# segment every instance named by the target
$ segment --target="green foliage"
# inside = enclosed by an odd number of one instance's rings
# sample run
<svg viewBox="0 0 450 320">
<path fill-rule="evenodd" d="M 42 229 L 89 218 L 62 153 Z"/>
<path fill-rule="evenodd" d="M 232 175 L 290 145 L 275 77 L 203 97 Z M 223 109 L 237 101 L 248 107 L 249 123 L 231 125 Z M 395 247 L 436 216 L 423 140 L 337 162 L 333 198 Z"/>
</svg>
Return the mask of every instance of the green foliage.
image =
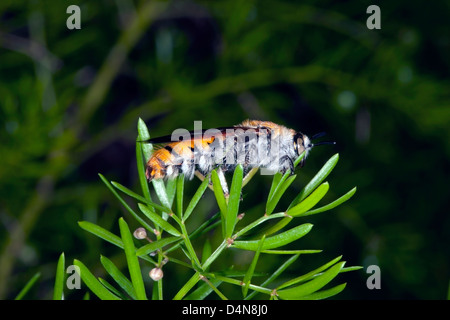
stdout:
<svg viewBox="0 0 450 320">
<path fill-rule="evenodd" d="M 123 215 L 130 228 L 144 227 L 156 245 L 185 263 L 183 239 L 164 244 L 164 239 L 174 237 L 165 231 L 157 241 L 153 231 L 161 229 L 142 213 L 136 203 L 148 206 L 172 223 L 171 210 L 179 217 L 177 181 L 166 187 L 166 197 L 145 180 L 144 164 L 153 146 L 136 144 L 135 121 L 141 116 L 144 134 L 146 121 L 155 137 L 165 135 L 177 128 L 191 129 L 194 120 L 202 120 L 204 128 L 230 126 L 248 118 L 274 121 L 309 135 L 325 130 L 341 157 L 325 199 L 300 216 L 280 217 L 308 180 L 318 172 L 331 149 L 315 148 L 302 170 L 298 170 L 289 187 L 271 200 L 282 174 L 272 180 L 259 175 L 243 179 L 244 193 L 238 211 L 247 215 L 234 226 L 236 234 L 267 212 L 271 219 L 263 219 L 239 241 L 258 240 L 292 228 L 299 220 L 314 223 L 314 230 L 298 241 L 305 248 L 318 248 L 342 254 L 357 265 L 379 264 L 386 284 L 382 290 L 368 290 L 364 285 L 348 286 L 340 296 L 346 299 L 442 299 L 450 294 L 448 285 L 450 276 L 448 194 L 448 165 L 450 154 L 450 64 L 448 24 L 450 12 L 446 1 L 397 0 L 381 3 L 382 30 L 367 30 L 366 23 L 368 1 L 200 1 L 72 1 L 81 8 L 82 30 L 67 30 L 67 1 L 0 1 L 0 217 L 0 299 L 14 299 L 36 273 L 41 275 L 23 298 L 51 299 L 54 289 L 47 284 L 53 280 L 58 256 L 64 251 L 67 267 L 76 256 L 96 272 L 103 269 L 97 255 L 108 256 L 125 275 L 126 270 L 114 244 L 83 232 L 76 221 L 90 221 L 120 239 L 117 220 Z M 191 242 L 203 263 L 212 256 L 226 231 L 219 218 L 221 213 L 206 183 L 195 198 L 198 181 L 184 183 L 183 208 Z M 283 252 L 301 252 L 291 248 L 261 251 L 256 270 L 277 270 Z M 236 261 L 232 247 L 207 267 L 232 260 L 236 270 L 248 265 L 254 251 Z M 186 266 L 169 264 L 171 280 L 184 284 Z M 212 294 L 212 288 L 203 281 L 184 296 Z M 353 184 L 363 191 L 348 204 L 330 208 L 354 193 Z M 139 261 L 156 265 L 165 259 L 145 254 Z M 114 202 L 110 187 L 128 203 L 136 217 L 119 201 Z M 210 279 L 219 288 L 235 287 L 224 280 Z M 166 280 L 165 298 L 176 294 Z M 143 146 L 145 156 L 137 158 L 138 176 L 133 153 L 141 154 Z M 211 236 L 209 254 L 204 239 L 209 231 Z M 316 265 L 302 258 L 300 267 Z M 315 215 L 326 208 L 333 216 Z M 106 178 L 108 189 L 97 175 L 99 171 Z M 65 293 L 67 298 L 76 297 L 78 290 Z M 156 285 L 148 298 L 163 290 Z M 286 278 L 299 260 L 281 275 Z M 257 295 L 250 288 L 247 298 Z M 339 199 L 327 205 L 325 200 Z M 361 272 L 359 282 L 366 280 Z"/>
<path fill-rule="evenodd" d="M 64 253 L 62 253 L 58 261 L 57 266 L 53 296 L 53 300 L 63 300 L 64 298 L 63 291 L 65 283 L 64 278 L 65 280 L 65 257 Z"/>
<path fill-rule="evenodd" d="M 91 272 L 80 260 L 74 259 L 74 265 L 79 268 L 80 276 L 83 281 L 90 290 L 99 298 L 103 300 L 119 300 L 119 297 L 113 293 L 98 279 L 94 276 Z"/>
<path fill-rule="evenodd" d="M 131 233 L 126 222 L 122 218 L 119 220 L 120 230 L 121 235 L 124 245 L 124 249 L 127 261 L 128 268 L 131 279 L 132 284 L 138 300 L 144 300 L 147 298 L 146 295 L 140 267 L 138 260 L 138 258 Z"/>
<path fill-rule="evenodd" d="M 261 250 L 275 249 L 288 244 L 294 241 L 299 239 L 308 233 L 312 228 L 312 224 L 306 223 L 280 233 L 271 237 L 269 237 L 265 240 Z M 234 241 L 232 246 L 240 249 L 256 251 L 259 245 L 260 240 L 250 240 L 248 241 Z"/>
<path fill-rule="evenodd" d="M 15 298 L 15 300 L 22 300 L 26 294 L 27 294 L 37 281 L 40 278 L 41 274 L 40 272 L 37 273 L 33 275 L 33 276 L 26 284 L 18 294 Z"/>
<path fill-rule="evenodd" d="M 252 299 L 258 292 L 271 299 L 323 299 L 336 295 L 344 289 L 345 284 L 341 284 L 328 289 L 320 290 L 331 282 L 339 273 L 357 268 L 344 269 L 345 262 L 341 262 L 339 257 L 304 275 L 283 282 L 274 287 L 269 284 L 282 275 L 301 254 L 317 253 L 321 250 L 290 250 L 284 248 L 305 236 L 312 230 L 312 223 L 303 223 L 284 231 L 284 226 L 299 219 L 297 217 L 329 210 L 349 199 L 355 192 L 355 188 L 339 199 L 314 211 L 309 211 L 326 195 L 330 184 L 321 182 L 330 174 L 338 159 L 336 154 L 323 167 L 292 202 L 290 207 L 284 212 L 272 213 L 278 202 L 292 183 L 296 176 L 288 173 L 274 175 L 266 206 L 266 211 L 261 217 L 238 229 L 238 217 L 243 185 L 243 168 L 239 165 L 233 173 L 229 194 L 225 193 L 216 169 L 212 173 L 211 178 L 212 188 L 221 214 L 200 226 L 193 232 L 188 232 L 186 226 L 192 214 L 196 209 L 209 184 L 209 176 L 203 180 L 183 212 L 184 188 L 184 177 L 179 177 L 172 182 L 165 183 L 161 181 L 153 185 L 158 198 L 162 204 L 155 203 L 151 199 L 147 184 L 141 184 L 143 196 L 139 195 L 116 182 L 109 182 L 100 174 L 101 179 L 129 213 L 129 217 L 134 219 L 148 231 L 155 234 L 156 240 L 150 240 L 146 232 L 142 235 L 135 235 L 135 239 L 147 239 L 148 243 L 135 245 L 129 225 L 123 218 L 119 219 L 120 237 L 100 226 L 86 221 L 78 222 L 81 228 L 116 246 L 124 251 L 128 268 L 129 279 L 110 259 L 100 255 L 101 263 L 116 284 L 111 284 L 103 279 L 95 277 L 81 261 L 75 260 L 74 264 L 80 268 L 81 278 L 91 291 L 100 299 L 148 299 L 141 266 L 150 264 L 154 270 L 161 272 L 175 263 L 191 270 L 193 275 L 183 283 L 177 284 L 179 288 L 173 299 L 206 299 L 213 292 L 221 299 L 237 298 L 236 292 L 230 298 L 221 289 L 228 284 L 241 288 L 241 299 Z M 253 259 L 244 273 L 233 271 L 233 265 L 215 265 L 215 261 L 228 250 L 238 250 L 242 254 L 246 251 L 254 251 Z M 267 254 L 288 255 L 288 259 L 260 281 L 261 275 L 257 275 L 260 257 Z M 261 225 L 288 218 L 288 222 L 277 230 L 268 229 L 272 231 L 254 237 Z M 147 155 L 148 146 L 137 140 L 138 171 L 143 174 L 142 159 Z M 58 268 L 54 299 L 61 298 L 61 285 L 60 272 L 64 265 L 62 254 Z M 152 299 L 162 299 L 164 277 L 156 279 Z M 208 234 L 221 230 L 222 239 L 213 252 Z M 116 190 L 116 189 L 136 201 L 141 214 L 133 210 Z M 147 128 L 139 121 L 138 129 L 140 138 L 148 136 Z M 193 240 L 201 235 L 204 242 L 194 247 Z M 181 250 L 183 259 L 173 256 Z M 201 260 L 197 253 L 201 251 Z"/>
</svg>

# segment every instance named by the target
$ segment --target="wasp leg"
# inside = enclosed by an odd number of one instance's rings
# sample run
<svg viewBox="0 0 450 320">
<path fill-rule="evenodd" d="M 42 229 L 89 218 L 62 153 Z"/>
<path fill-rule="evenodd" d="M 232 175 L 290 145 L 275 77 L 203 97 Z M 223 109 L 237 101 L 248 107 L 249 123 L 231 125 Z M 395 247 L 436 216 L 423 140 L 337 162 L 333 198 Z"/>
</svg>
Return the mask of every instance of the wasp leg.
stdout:
<svg viewBox="0 0 450 320">
<path fill-rule="evenodd" d="M 201 173 L 197 170 L 196 169 L 195 173 L 194 173 L 197 178 L 203 182 L 204 181 L 206 177 Z"/>
<path fill-rule="evenodd" d="M 256 144 L 252 143 L 249 144 L 245 146 L 245 157 L 243 167 L 244 171 L 244 175 L 247 175 L 256 164 L 258 157 L 258 149 Z"/>
<path fill-rule="evenodd" d="M 280 158 L 280 164 L 281 168 L 280 172 L 284 174 L 288 171 L 286 170 L 290 170 L 290 175 L 293 175 L 294 173 L 294 164 L 292 160 L 289 156 L 286 155 Z"/>
</svg>

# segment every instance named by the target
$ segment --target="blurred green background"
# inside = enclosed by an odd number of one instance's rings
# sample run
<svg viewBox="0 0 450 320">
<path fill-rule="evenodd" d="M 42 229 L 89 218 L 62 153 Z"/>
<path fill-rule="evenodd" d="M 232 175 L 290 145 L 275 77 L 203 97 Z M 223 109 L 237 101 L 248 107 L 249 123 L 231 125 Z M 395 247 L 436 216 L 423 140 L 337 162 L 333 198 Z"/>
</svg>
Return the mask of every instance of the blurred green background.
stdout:
<svg viewBox="0 0 450 320">
<path fill-rule="evenodd" d="M 323 131 L 338 145 L 315 148 L 280 208 L 294 197 L 330 156 L 339 151 L 340 161 L 328 179 L 331 189 L 325 200 L 332 200 L 357 185 L 358 191 L 349 202 L 327 214 L 308 217 L 315 227 L 297 246 L 301 249 L 324 249 L 320 255 L 300 257 L 297 272 L 308 271 L 341 254 L 348 265 L 362 265 L 364 269 L 341 276 L 348 284 L 339 299 L 445 299 L 448 293 L 450 274 L 449 160 L 450 150 L 450 1 L 385 1 L 381 3 L 381 30 L 369 30 L 366 26 L 368 1 L 172 1 L 166 2 L 121 0 L 95 1 L 3 1 L 0 7 L 0 299 L 12 299 L 37 271 L 42 276 L 26 298 L 33 299 L 51 299 L 57 258 L 64 251 L 68 262 L 78 258 L 100 275 L 99 255 L 103 254 L 125 267 L 125 257 L 120 251 L 80 229 L 76 221 L 88 220 L 117 232 L 117 219 L 124 215 L 131 224 L 135 223 L 99 179 L 98 172 L 134 190 L 139 191 L 135 158 L 136 125 L 139 116 L 145 121 L 153 137 L 170 134 L 175 128 L 193 129 L 194 120 L 202 120 L 204 128 L 233 125 L 247 118 L 271 120 L 311 135 Z M 245 189 L 243 210 L 253 208 L 261 214 L 270 185 L 270 177 L 257 176 Z M 365 268 L 373 263 L 381 267 L 381 290 L 367 290 Z M 71 4 L 79 5 L 81 12 L 81 30 L 68 30 L 66 8 Z M 207 196 L 197 219 L 202 222 L 216 209 L 213 198 Z M 164 275 L 174 289 L 188 277 L 181 270 Z M 184 187 L 191 194 L 199 181 L 193 180 Z M 75 291 L 68 298 L 80 298 Z"/>
</svg>

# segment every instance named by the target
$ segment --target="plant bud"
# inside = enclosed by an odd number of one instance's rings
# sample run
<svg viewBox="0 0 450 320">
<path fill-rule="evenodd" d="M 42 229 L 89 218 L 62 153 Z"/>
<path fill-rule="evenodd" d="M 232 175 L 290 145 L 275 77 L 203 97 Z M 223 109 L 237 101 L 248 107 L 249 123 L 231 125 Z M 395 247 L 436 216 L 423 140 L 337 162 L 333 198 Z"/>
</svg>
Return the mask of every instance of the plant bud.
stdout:
<svg viewBox="0 0 450 320">
<path fill-rule="evenodd" d="M 147 237 L 147 233 L 145 229 L 143 227 L 139 227 L 141 228 L 138 228 L 134 231 L 133 236 L 137 239 L 142 240 L 140 239 L 145 239 Z"/>
<path fill-rule="evenodd" d="M 161 268 L 153 268 L 149 273 L 150 278 L 155 281 L 156 281 L 160 280 L 163 276 L 163 272 Z"/>
</svg>

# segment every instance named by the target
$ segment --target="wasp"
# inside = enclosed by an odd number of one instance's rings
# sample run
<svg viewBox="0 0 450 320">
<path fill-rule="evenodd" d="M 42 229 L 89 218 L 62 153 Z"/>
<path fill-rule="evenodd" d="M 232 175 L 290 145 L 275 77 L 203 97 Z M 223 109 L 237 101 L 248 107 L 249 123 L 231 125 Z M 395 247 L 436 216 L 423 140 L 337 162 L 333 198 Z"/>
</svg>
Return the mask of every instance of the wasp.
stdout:
<svg viewBox="0 0 450 320">
<path fill-rule="evenodd" d="M 237 165 L 242 165 L 245 173 L 254 168 L 264 168 L 273 173 L 279 172 L 285 173 L 289 170 L 292 175 L 294 171 L 294 161 L 304 152 L 305 154 L 300 164 L 302 167 L 312 147 L 322 144 L 334 144 L 334 142 L 320 142 L 315 144 L 311 141 L 324 135 L 324 132 L 309 138 L 304 134 L 269 121 L 246 120 L 241 123 L 232 127 L 226 127 L 197 131 L 190 131 L 184 130 L 180 133 L 158 138 L 150 139 L 144 142 L 155 144 L 155 150 L 146 165 L 146 176 L 149 182 L 154 179 L 174 178 L 183 173 L 186 179 L 192 179 L 197 172 L 206 177 L 212 170 L 217 168 L 224 172 L 234 170 Z"/>
</svg>

